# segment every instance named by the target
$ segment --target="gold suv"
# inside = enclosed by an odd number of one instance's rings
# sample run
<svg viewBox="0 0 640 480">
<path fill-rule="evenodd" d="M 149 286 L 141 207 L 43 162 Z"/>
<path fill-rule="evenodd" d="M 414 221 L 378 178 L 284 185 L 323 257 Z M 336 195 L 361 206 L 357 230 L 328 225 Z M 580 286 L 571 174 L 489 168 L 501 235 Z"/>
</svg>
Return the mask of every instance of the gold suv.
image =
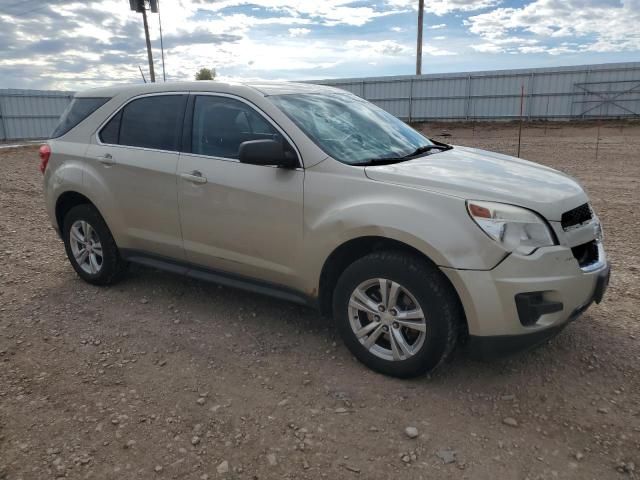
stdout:
<svg viewBox="0 0 640 480">
<path fill-rule="evenodd" d="M 40 151 L 47 211 L 64 244 L 71 265 L 84 280 L 101 286 L 118 280 L 129 261 L 315 306 L 333 318 L 345 342 L 356 357 L 378 372 L 401 377 L 414 376 L 436 368 L 461 342 L 483 356 L 506 353 L 543 342 L 603 296 L 609 277 L 600 224 L 582 187 L 571 177 L 546 167 L 512 157 L 430 140 L 383 110 L 345 91 L 305 84 L 193 82 L 153 84 L 95 89 L 75 95 L 48 143 Z"/>
</svg>

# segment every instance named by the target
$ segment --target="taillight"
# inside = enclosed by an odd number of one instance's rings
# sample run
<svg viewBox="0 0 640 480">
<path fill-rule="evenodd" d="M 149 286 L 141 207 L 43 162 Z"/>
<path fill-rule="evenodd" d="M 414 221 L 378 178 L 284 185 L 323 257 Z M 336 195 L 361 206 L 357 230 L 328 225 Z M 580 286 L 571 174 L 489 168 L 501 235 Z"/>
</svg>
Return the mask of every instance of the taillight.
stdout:
<svg viewBox="0 0 640 480">
<path fill-rule="evenodd" d="M 39 168 L 42 174 L 43 173 L 44 175 L 45 170 L 46 170 L 51 153 L 51 150 L 49 146 L 50 145 L 44 144 L 42 145 L 41 145 L 39 150 L 40 164 Z"/>
</svg>

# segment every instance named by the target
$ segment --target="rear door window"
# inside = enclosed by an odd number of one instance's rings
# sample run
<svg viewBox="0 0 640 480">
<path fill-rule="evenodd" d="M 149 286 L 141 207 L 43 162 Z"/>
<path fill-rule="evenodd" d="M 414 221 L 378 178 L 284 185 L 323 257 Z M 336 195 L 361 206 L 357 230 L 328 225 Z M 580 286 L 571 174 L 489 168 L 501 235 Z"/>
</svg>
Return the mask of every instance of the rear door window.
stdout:
<svg viewBox="0 0 640 480">
<path fill-rule="evenodd" d="M 56 138 L 64 135 L 94 112 L 100 107 L 106 103 L 111 98 L 101 97 L 74 97 L 62 114 L 58 124 L 52 133 L 50 138 Z"/>
<path fill-rule="evenodd" d="M 175 95 L 157 95 L 136 99 L 126 105 L 123 110 L 119 122 L 114 116 L 113 121 L 120 124 L 118 128 L 109 121 L 100 133 L 100 138 L 107 144 L 107 138 L 117 138 L 116 144 L 122 145 L 178 152 L 187 95 Z M 115 130 L 119 132 L 116 137 Z"/>
</svg>

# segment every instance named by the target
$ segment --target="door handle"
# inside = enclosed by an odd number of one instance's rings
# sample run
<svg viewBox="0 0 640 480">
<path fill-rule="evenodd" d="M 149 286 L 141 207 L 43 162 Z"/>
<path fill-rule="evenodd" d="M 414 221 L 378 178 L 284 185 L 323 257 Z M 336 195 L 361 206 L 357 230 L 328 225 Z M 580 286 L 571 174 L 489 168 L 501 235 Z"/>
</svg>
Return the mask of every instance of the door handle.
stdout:
<svg viewBox="0 0 640 480">
<path fill-rule="evenodd" d="M 195 170 L 189 173 L 182 173 L 181 172 L 180 177 L 187 181 L 197 184 L 203 184 L 207 183 L 207 178 L 203 176 L 201 172 Z"/>
<path fill-rule="evenodd" d="M 97 157 L 98 161 L 104 165 L 106 166 L 110 166 L 115 165 L 116 162 L 113 159 L 112 155 L 108 153 L 105 154 Z"/>
</svg>

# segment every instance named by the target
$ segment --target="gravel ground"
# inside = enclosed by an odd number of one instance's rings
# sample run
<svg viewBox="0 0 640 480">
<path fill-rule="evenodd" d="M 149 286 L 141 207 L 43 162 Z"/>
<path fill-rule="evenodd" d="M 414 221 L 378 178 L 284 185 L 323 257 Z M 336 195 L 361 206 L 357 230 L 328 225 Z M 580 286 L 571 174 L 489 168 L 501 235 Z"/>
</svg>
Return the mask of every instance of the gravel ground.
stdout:
<svg viewBox="0 0 640 480">
<path fill-rule="evenodd" d="M 436 375 L 407 382 L 383 377 L 356 363 L 337 337 L 331 324 L 312 310 L 273 299 L 134 266 L 124 282 L 106 289 L 84 284 L 72 270 L 44 212 L 36 147 L 0 150 L 0 479 L 94 478 L 157 479 L 314 479 L 318 478 L 411 479 L 603 479 L 640 477 L 640 285 L 638 281 L 640 234 L 640 125 L 606 123 L 602 125 L 529 125 L 523 131 L 523 156 L 574 174 L 586 187 L 605 225 L 606 243 L 614 271 L 606 302 L 593 307 L 552 342 L 532 352 L 489 363 L 471 361 L 462 351 Z M 431 125 L 424 128 L 450 142 L 515 153 L 516 125 Z"/>
</svg>

